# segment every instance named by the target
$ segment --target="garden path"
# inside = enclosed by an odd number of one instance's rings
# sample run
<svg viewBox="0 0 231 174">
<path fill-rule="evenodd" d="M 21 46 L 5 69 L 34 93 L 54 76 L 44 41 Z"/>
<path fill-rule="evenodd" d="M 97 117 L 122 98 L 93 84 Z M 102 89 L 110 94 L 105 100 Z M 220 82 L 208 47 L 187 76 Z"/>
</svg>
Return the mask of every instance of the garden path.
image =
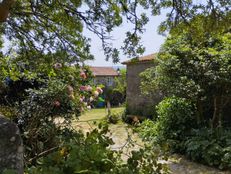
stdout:
<svg viewBox="0 0 231 174">
<path fill-rule="evenodd" d="M 129 125 L 127 125 L 121 122 L 120 122 L 116 124 L 111 124 L 109 128 L 110 130 L 110 135 L 115 143 L 111 148 L 116 150 L 120 150 L 122 147 L 124 154 L 123 159 L 126 160 L 128 156 L 130 151 L 138 149 L 143 146 L 143 142 L 142 141 L 137 134 L 133 132 Z M 178 155 L 172 155 L 168 161 L 164 161 L 164 163 L 167 163 L 169 167 L 172 174 L 231 174 L 231 172 L 227 171 L 222 171 L 209 167 L 187 160 L 185 157 Z M 74 120 L 72 126 L 76 129 L 80 129 L 86 132 L 92 129 L 98 127 L 92 122 L 97 122 L 102 119 L 106 116 L 107 112 L 105 109 L 94 109 L 92 110 L 87 112 L 81 116 L 80 116 L 79 120 Z M 117 113 L 122 112 L 124 108 L 120 107 L 122 108 L 112 108 L 112 113 L 119 112 Z M 129 145 L 131 141 L 135 144 L 133 147 Z"/>
</svg>

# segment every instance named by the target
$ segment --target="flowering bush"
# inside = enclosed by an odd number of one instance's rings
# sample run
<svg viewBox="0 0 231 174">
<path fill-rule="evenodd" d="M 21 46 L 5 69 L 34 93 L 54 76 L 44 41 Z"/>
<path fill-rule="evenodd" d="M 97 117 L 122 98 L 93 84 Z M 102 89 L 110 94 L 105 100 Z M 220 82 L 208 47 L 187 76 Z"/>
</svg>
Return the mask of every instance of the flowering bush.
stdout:
<svg viewBox="0 0 231 174">
<path fill-rule="evenodd" d="M 96 89 L 99 89 L 99 87 L 90 86 L 90 78 L 90 74 L 87 74 L 87 69 L 84 73 L 89 79 L 82 77 L 82 73 L 79 69 L 79 67 L 72 67 L 63 65 L 59 63 L 55 63 L 53 67 L 53 73 L 48 77 L 41 79 L 42 83 L 41 88 L 30 89 L 26 90 L 26 94 L 27 94 L 21 102 L 17 103 L 18 116 L 18 124 L 21 130 L 25 147 L 25 160 L 27 164 L 34 164 L 38 155 L 59 145 L 62 141 L 60 137 L 64 135 L 70 128 L 70 122 L 72 118 L 80 115 L 85 109 L 91 109 L 91 103 L 98 97 L 95 94 Z M 84 86 L 84 90 L 80 89 Z"/>
</svg>

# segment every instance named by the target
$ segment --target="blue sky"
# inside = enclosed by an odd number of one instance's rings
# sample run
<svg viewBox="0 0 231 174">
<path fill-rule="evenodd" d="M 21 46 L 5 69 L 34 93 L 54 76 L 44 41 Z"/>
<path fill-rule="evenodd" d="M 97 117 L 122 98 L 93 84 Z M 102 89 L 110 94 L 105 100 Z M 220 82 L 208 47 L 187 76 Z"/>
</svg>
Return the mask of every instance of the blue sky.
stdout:
<svg viewBox="0 0 231 174">
<path fill-rule="evenodd" d="M 163 45 L 165 38 L 157 33 L 157 30 L 159 25 L 165 18 L 165 14 L 161 14 L 163 15 L 153 17 L 153 16 L 149 15 L 149 23 L 145 26 L 146 30 L 146 31 L 142 36 L 142 43 L 146 48 L 146 52 L 145 50 L 144 55 L 152 54 L 153 53 L 158 52 L 159 49 L 162 43 Z M 85 36 L 91 38 L 91 51 L 94 56 L 95 56 L 95 60 L 93 61 L 87 61 L 86 64 L 93 66 L 118 66 L 122 65 L 120 63 L 116 64 L 113 64 L 111 60 L 107 61 L 105 61 L 105 57 L 102 50 L 100 38 L 99 40 L 94 34 L 89 32 L 90 31 L 85 31 Z M 126 31 L 128 31 L 132 29 L 132 25 L 127 23 L 122 23 L 124 24 L 120 27 L 114 30 L 111 34 L 113 38 L 112 42 L 115 47 L 119 48 L 122 46 Z M 126 56 L 121 54 L 120 57 L 120 62 L 122 62 L 129 59 Z"/>
</svg>

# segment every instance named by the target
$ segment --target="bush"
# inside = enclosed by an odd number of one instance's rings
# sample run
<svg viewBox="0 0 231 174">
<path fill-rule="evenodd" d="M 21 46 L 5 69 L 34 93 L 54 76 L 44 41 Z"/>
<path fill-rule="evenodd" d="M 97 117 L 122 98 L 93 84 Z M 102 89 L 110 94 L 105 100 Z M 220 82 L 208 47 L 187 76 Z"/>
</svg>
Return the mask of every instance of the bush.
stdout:
<svg viewBox="0 0 231 174">
<path fill-rule="evenodd" d="M 91 132 L 87 133 L 86 137 L 81 131 L 72 135 L 72 138 L 66 140 L 56 151 L 49 155 L 43 158 L 41 158 L 37 161 L 38 163 L 34 166 L 27 168 L 26 172 L 29 174 L 51 173 L 66 174 L 83 173 L 118 174 L 125 174 L 134 173 L 138 174 L 161 173 L 166 173 L 166 169 L 165 165 L 158 162 L 157 160 L 159 155 L 159 151 L 153 151 L 153 149 L 147 146 L 145 148 L 138 151 L 132 151 L 130 156 L 126 162 L 122 161 L 120 151 L 110 150 L 109 146 L 114 143 L 111 138 L 107 137 L 108 130 L 108 126 L 102 127 L 100 126 L 101 129 L 95 129 Z"/>
<path fill-rule="evenodd" d="M 66 126 L 68 127 L 69 123 L 73 117 L 73 115 L 78 115 L 81 107 L 81 103 L 79 102 L 79 98 L 70 98 L 68 93 L 66 84 L 59 80 L 50 80 L 48 84 L 44 87 L 39 89 L 31 89 L 27 91 L 28 95 L 25 100 L 21 102 L 18 106 L 18 115 L 19 113 L 18 121 L 18 125 L 21 130 L 22 135 L 25 148 L 25 161 L 29 163 L 34 162 L 32 159 L 37 156 L 37 155 L 54 147 L 60 142 L 59 136 L 55 136 L 65 133 L 63 127 Z M 62 125 L 56 123 L 59 119 L 65 121 Z"/>
<path fill-rule="evenodd" d="M 186 151 L 186 155 L 195 161 L 198 161 L 211 166 L 216 166 L 222 169 L 224 169 L 231 168 L 231 147 L 230 149 L 231 143 L 231 131 L 229 130 L 224 131 L 220 132 L 217 130 L 213 130 L 206 128 L 202 128 L 204 129 L 198 129 L 193 131 L 193 136 L 188 138 L 185 143 Z"/>
<path fill-rule="evenodd" d="M 167 98 L 165 99 L 157 105 L 157 114 L 158 116 L 157 121 L 158 123 L 157 128 L 158 134 L 164 137 L 165 139 L 182 140 L 188 135 L 192 134 L 191 133 L 192 128 L 195 127 L 196 123 L 195 112 L 194 114 L 195 107 L 192 102 L 190 102 L 183 98 L 171 97 L 172 98 Z"/>
<path fill-rule="evenodd" d="M 4 105 L 0 105 L 0 114 L 1 114 L 10 119 L 13 120 L 17 118 L 16 109 L 13 107 Z"/>
<path fill-rule="evenodd" d="M 144 139 L 142 140 L 149 141 L 153 141 L 158 134 L 157 133 L 157 124 L 153 121 L 149 119 L 147 119 L 141 123 L 136 129 L 135 127 L 135 131 L 139 133 L 139 135 Z"/>
<path fill-rule="evenodd" d="M 111 102 L 109 103 L 113 106 L 119 106 L 125 102 L 125 97 L 123 93 L 118 90 L 111 88 L 105 88 L 104 90 L 105 100 Z"/>
<path fill-rule="evenodd" d="M 107 116 L 107 118 L 108 122 L 114 124 L 116 124 L 121 118 L 121 114 L 119 113 L 113 113 Z"/>
<path fill-rule="evenodd" d="M 171 150 L 179 152 L 183 152 L 184 141 L 186 137 L 191 135 L 191 130 L 196 127 L 196 120 L 194 111 L 195 107 L 192 103 L 183 98 L 172 97 L 165 99 L 157 105 L 156 110 L 157 108 L 157 118 L 155 122 L 148 120 L 142 123 L 139 128 L 139 132 L 143 139 L 150 140 L 156 143 L 162 144 L 162 147 L 166 145 L 171 147 Z"/>
<path fill-rule="evenodd" d="M 162 146 L 166 150 L 171 150 L 174 152 L 186 154 L 189 158 L 195 161 L 212 166 L 220 167 L 218 168 L 223 169 L 231 169 L 231 129 L 225 130 L 221 128 L 214 129 L 210 129 L 206 127 L 202 128 L 197 128 L 195 115 L 194 114 L 194 107 L 192 103 L 184 99 L 180 98 L 172 97 L 173 98 L 168 98 L 162 101 L 157 107 L 158 118 L 156 122 L 149 120 L 144 121 L 136 130 L 137 130 L 144 140 L 152 141 L 156 147 L 156 143 Z"/>
</svg>

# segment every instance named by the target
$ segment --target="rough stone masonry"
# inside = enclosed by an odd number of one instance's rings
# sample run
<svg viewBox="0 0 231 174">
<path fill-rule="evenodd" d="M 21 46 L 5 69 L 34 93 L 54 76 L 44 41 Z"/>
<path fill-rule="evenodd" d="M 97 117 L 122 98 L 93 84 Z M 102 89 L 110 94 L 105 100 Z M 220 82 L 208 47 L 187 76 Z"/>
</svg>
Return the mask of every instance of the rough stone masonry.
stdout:
<svg viewBox="0 0 231 174">
<path fill-rule="evenodd" d="M 6 118 L 4 116 L 0 115 L 0 173 L 7 169 L 11 169 L 15 170 L 17 174 L 23 174 L 23 148 L 22 139 L 21 139 L 19 130 L 16 124 L 15 124 Z"/>
</svg>

